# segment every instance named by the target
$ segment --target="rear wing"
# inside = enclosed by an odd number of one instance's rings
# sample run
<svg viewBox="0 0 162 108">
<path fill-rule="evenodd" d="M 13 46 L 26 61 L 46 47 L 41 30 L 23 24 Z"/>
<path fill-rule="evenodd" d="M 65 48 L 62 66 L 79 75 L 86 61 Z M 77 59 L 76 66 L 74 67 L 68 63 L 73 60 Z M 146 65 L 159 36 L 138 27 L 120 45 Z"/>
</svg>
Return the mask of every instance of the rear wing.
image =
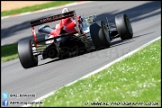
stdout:
<svg viewBox="0 0 162 108">
<path fill-rule="evenodd" d="M 39 43 L 37 39 L 36 32 L 35 34 L 34 26 L 40 25 L 46 23 L 52 22 L 66 18 L 70 17 L 74 17 L 74 19 L 75 19 L 78 31 L 79 35 L 80 34 L 79 25 L 77 21 L 75 10 L 71 11 L 64 13 L 59 14 L 50 16 L 48 17 L 42 18 L 35 20 L 31 21 L 30 23 L 32 28 L 32 32 L 34 39 L 35 42 L 38 43 Z M 36 45 L 37 47 L 37 44 Z"/>
<path fill-rule="evenodd" d="M 75 11 L 71 11 L 69 12 L 68 12 L 60 14 L 54 15 L 47 17 L 39 19 L 32 21 L 31 22 L 31 26 L 35 26 L 46 23 L 55 21 L 59 20 L 70 17 L 76 16 L 75 13 Z"/>
</svg>

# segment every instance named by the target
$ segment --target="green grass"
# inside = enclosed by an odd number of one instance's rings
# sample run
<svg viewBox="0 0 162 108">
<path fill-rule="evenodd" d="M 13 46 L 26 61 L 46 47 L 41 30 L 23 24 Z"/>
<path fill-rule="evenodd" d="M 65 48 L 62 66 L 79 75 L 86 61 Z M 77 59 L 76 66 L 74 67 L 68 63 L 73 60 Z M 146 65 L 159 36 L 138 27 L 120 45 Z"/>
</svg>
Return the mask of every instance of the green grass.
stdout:
<svg viewBox="0 0 162 108">
<path fill-rule="evenodd" d="M 134 102 L 135 106 L 140 105 L 145 106 L 143 105 L 148 106 L 145 104 L 155 104 L 159 106 L 161 106 L 161 95 L 160 91 L 161 87 L 160 68 L 161 61 L 160 55 L 161 49 L 160 45 L 161 41 L 159 40 L 154 43 L 141 50 L 129 57 L 113 65 L 99 73 L 98 73 L 87 78 L 79 81 L 70 86 L 65 86 L 58 90 L 52 95 L 47 98 L 42 100 L 43 104 L 39 105 L 40 106 L 94 106 L 90 103 L 97 102 L 101 102 L 104 107 L 103 103 L 112 105 L 110 104 L 114 101 L 113 106 L 119 103 L 114 104 L 119 101 L 122 106 L 122 102 L 133 102 L 131 103 L 126 103 L 130 105 L 124 105 L 128 107 Z M 142 103 L 141 104 L 137 104 L 138 103 Z"/>
<path fill-rule="evenodd" d="M 25 7 L 20 9 L 16 9 L 8 11 L 5 11 L 1 12 L 1 16 L 6 16 L 10 15 L 23 13 L 26 12 L 36 11 L 42 9 L 49 8 L 62 5 L 72 3 L 77 1 L 51 1 L 50 3 L 46 3 L 32 6 Z"/>
<path fill-rule="evenodd" d="M 1 46 L 1 63 L 8 61 L 13 59 L 18 58 L 17 49 L 17 44 L 11 44 L 9 45 Z"/>
</svg>

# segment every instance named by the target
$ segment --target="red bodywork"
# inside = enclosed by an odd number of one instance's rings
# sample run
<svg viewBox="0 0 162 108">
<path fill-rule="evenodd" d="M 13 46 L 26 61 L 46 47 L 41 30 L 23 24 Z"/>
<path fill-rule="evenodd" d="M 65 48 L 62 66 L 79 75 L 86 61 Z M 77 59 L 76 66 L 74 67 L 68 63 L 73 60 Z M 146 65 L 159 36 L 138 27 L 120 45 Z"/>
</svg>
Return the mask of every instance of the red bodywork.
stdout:
<svg viewBox="0 0 162 108">
<path fill-rule="evenodd" d="M 56 24 L 56 29 L 50 32 L 51 35 L 55 37 L 59 36 L 61 33 L 61 31 L 62 29 L 68 33 L 77 32 L 76 28 L 74 27 L 76 27 L 76 23 L 74 19 L 71 17 L 70 18 L 66 18 L 59 21 L 61 22 L 58 24 Z M 80 25 L 81 22 L 80 19 L 80 16 L 77 16 L 77 19 Z M 80 26 L 79 27 L 80 29 Z"/>
<path fill-rule="evenodd" d="M 39 19 L 37 20 L 31 21 L 32 32 L 34 39 L 37 48 L 39 41 L 37 39 L 36 32 L 35 34 L 34 26 L 35 26 L 45 23 L 55 21 L 60 20 L 60 23 L 58 24 L 56 24 L 56 29 L 51 31 L 50 34 L 54 37 L 62 36 L 61 35 L 61 31 L 63 30 L 68 33 L 73 33 L 77 32 L 76 26 L 78 25 L 79 28 L 79 29 L 81 28 L 80 26 L 81 22 L 80 18 L 81 20 L 81 16 L 76 16 L 75 12 L 76 11 L 71 11 L 63 14 L 59 14 L 51 16 L 44 18 Z M 77 24 L 76 25 L 76 21 L 77 19 L 77 23 L 79 24 Z M 75 16 L 76 18 L 76 20 L 75 19 L 74 21 Z M 80 30 L 78 32 L 80 33 Z"/>
</svg>

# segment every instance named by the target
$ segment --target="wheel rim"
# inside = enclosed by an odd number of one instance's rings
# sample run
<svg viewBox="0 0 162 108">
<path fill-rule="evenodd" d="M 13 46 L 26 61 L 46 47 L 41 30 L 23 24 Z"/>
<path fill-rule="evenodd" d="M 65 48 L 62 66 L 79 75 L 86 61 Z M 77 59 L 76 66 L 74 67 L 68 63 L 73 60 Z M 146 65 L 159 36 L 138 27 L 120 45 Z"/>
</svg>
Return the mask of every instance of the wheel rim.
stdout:
<svg viewBox="0 0 162 108">
<path fill-rule="evenodd" d="M 103 31 L 107 40 L 108 43 L 110 41 L 110 37 L 108 36 L 109 34 L 107 28 L 105 24 L 103 24 Z"/>
<path fill-rule="evenodd" d="M 31 44 L 30 43 L 32 50 L 32 53 L 37 50 L 36 49 L 37 48 L 32 46 L 34 45 L 34 46 L 36 45 L 32 42 L 30 42 Z M 34 55 L 33 54 L 33 58 L 37 61 L 38 60 L 38 56 Z M 34 48 L 35 48 L 34 50 L 33 48 Z"/>
</svg>

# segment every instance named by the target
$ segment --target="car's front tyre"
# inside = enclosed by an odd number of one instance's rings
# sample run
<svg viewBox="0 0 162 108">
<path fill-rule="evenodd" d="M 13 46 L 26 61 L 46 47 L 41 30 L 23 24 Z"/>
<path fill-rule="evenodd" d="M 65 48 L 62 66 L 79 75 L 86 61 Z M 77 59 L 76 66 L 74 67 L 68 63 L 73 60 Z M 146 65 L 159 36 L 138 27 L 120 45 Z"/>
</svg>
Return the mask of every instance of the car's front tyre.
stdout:
<svg viewBox="0 0 162 108">
<path fill-rule="evenodd" d="M 120 14 L 116 16 L 115 17 L 115 22 L 118 33 L 122 40 L 129 39 L 133 37 L 133 32 L 131 24 L 129 19 L 127 15 L 125 14 Z"/>
<path fill-rule="evenodd" d="M 111 43 L 110 39 L 110 35 L 106 24 L 102 21 L 98 21 L 93 23 L 90 25 L 90 31 L 91 37 L 95 47 L 97 48 L 95 49 L 101 49 L 106 47 L 106 48 L 110 47 Z"/>
</svg>

